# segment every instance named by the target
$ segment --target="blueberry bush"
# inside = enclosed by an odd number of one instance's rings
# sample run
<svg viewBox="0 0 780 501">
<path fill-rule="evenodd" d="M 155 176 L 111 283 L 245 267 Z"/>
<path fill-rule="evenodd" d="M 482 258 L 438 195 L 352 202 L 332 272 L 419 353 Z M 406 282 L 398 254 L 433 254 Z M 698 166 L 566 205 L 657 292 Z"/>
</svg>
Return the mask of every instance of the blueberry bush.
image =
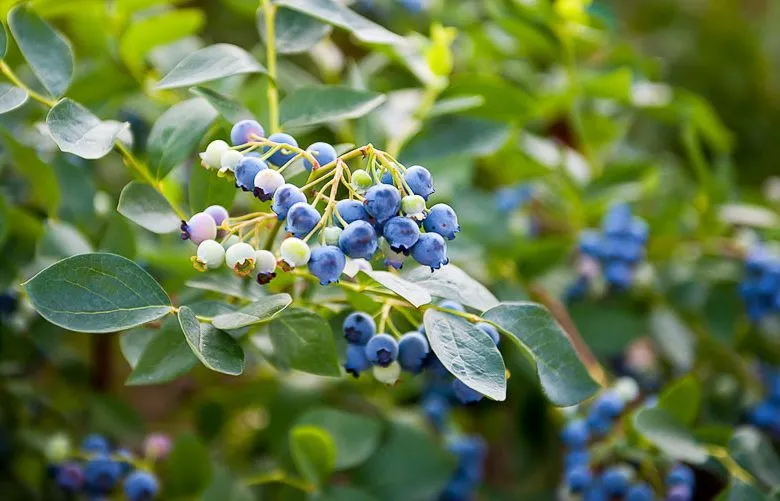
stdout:
<svg viewBox="0 0 780 501">
<path fill-rule="evenodd" d="M 712 104 L 691 90 L 666 83 L 663 65 L 631 44 L 609 3 L 587 0 L 271 0 L 175 1 L 171 0 L 0 1 L 4 21 L 0 39 L 0 241 L 5 257 L 0 264 L 0 491 L 5 499 L 424 501 L 510 500 L 780 500 L 780 231 L 778 177 L 743 185 L 733 136 Z"/>
</svg>

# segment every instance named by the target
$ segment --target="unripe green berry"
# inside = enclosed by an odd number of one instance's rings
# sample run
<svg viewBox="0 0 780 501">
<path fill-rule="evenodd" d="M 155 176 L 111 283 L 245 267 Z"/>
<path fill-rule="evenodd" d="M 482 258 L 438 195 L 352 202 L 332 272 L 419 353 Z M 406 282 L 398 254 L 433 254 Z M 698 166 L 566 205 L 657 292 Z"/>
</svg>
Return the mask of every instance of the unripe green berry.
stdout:
<svg viewBox="0 0 780 501">
<path fill-rule="evenodd" d="M 48 461 L 53 464 L 57 464 L 63 462 L 70 456 L 71 450 L 70 440 L 63 434 L 56 434 L 49 439 L 45 447 L 45 455 Z"/>
<path fill-rule="evenodd" d="M 402 210 L 406 215 L 413 216 L 417 216 L 423 214 L 426 207 L 426 203 L 424 198 L 419 195 L 407 195 L 402 200 Z"/>
<path fill-rule="evenodd" d="M 240 161 L 244 157 L 241 153 L 235 150 L 228 150 L 222 154 L 220 161 L 220 173 L 223 173 L 229 170 L 229 171 L 233 172 Z"/>
<path fill-rule="evenodd" d="M 401 368 L 398 362 L 395 361 L 386 367 L 382 367 L 378 365 L 373 366 L 373 374 L 375 379 L 385 384 L 392 385 L 396 383 L 400 376 L 401 372 Z"/>
<path fill-rule="evenodd" d="M 367 190 L 373 185 L 373 181 L 369 173 L 364 170 L 360 169 L 352 172 L 351 184 L 354 190 L 359 193 L 363 193 Z"/>
<path fill-rule="evenodd" d="M 227 249 L 225 256 L 225 260 L 228 267 L 234 270 L 239 276 L 246 276 L 254 269 L 255 261 L 255 249 L 247 243 L 242 242 L 234 245 Z"/>
<path fill-rule="evenodd" d="M 333 245 L 338 246 L 339 238 L 343 230 L 341 228 L 334 226 L 327 226 L 323 231 L 325 243 L 328 245 Z"/>
<path fill-rule="evenodd" d="M 288 265 L 292 267 L 297 267 L 306 265 L 310 259 L 311 251 L 307 243 L 300 239 L 296 238 L 287 238 L 280 244 L 280 254 L 283 261 Z"/>
<path fill-rule="evenodd" d="M 222 155 L 230 149 L 229 145 L 224 140 L 215 140 L 208 145 L 204 153 L 200 154 L 202 160 L 208 168 L 220 168 Z"/>
<path fill-rule="evenodd" d="M 221 266 L 225 261 L 225 249 L 219 243 L 214 240 L 204 240 L 198 247 L 196 256 L 193 260 L 194 267 L 200 271 L 204 271 L 207 269 L 215 269 Z"/>
</svg>

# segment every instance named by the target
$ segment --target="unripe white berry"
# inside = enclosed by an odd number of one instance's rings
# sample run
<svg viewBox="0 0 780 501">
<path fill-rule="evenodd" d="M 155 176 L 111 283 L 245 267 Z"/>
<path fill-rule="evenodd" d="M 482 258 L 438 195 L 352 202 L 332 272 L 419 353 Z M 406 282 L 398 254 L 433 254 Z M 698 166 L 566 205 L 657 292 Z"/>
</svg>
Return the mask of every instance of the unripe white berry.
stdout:
<svg viewBox="0 0 780 501">
<path fill-rule="evenodd" d="M 220 172 L 224 172 L 229 171 L 233 172 L 240 161 L 244 157 L 241 153 L 235 150 L 228 150 L 222 154 L 220 161 Z"/>
<path fill-rule="evenodd" d="M 307 243 L 300 239 L 296 238 L 287 238 L 280 244 L 280 254 L 283 261 L 288 265 L 294 267 L 305 266 L 308 262 L 311 255 L 311 251 Z"/>
<path fill-rule="evenodd" d="M 266 274 L 274 272 L 276 268 L 277 264 L 276 258 L 273 253 L 267 250 L 259 250 L 255 252 L 255 267 L 257 272 L 262 274 Z"/>
<path fill-rule="evenodd" d="M 418 195 L 407 195 L 402 200 L 402 210 L 406 215 L 413 216 L 421 215 L 426 208 L 426 204 L 425 200 L 422 196 Z"/>
<path fill-rule="evenodd" d="M 273 169 L 262 169 L 255 175 L 254 184 L 255 188 L 260 192 L 255 194 L 262 200 L 266 201 L 272 198 L 277 189 L 285 183 L 283 176 Z"/>
<path fill-rule="evenodd" d="M 219 243 L 214 240 L 206 240 L 200 243 L 197 250 L 197 260 L 201 265 L 207 269 L 215 269 L 221 266 L 225 261 L 225 249 Z"/>
<path fill-rule="evenodd" d="M 392 385 L 396 383 L 400 376 L 401 372 L 401 368 L 398 362 L 395 361 L 386 367 L 382 367 L 377 365 L 373 366 L 373 374 L 375 379 L 385 384 Z"/>
<path fill-rule="evenodd" d="M 614 383 L 614 390 L 617 394 L 624 402 L 629 403 L 633 402 L 640 395 L 640 389 L 638 383 L 633 378 L 627 377 L 621 377 Z"/>
<path fill-rule="evenodd" d="M 229 145 L 223 140 L 215 140 L 208 144 L 205 152 L 200 154 L 201 158 L 208 168 L 221 168 L 221 159 L 223 154 L 230 149 Z"/>
<path fill-rule="evenodd" d="M 328 245 L 333 245 L 338 246 L 338 241 L 341 234 L 343 230 L 335 226 L 327 226 L 323 231 L 325 243 Z"/>
<path fill-rule="evenodd" d="M 238 274 L 242 276 L 246 276 L 254 269 L 255 261 L 255 249 L 250 245 L 241 241 L 227 249 L 225 256 L 225 260 L 228 267 L 232 269 Z"/>
</svg>

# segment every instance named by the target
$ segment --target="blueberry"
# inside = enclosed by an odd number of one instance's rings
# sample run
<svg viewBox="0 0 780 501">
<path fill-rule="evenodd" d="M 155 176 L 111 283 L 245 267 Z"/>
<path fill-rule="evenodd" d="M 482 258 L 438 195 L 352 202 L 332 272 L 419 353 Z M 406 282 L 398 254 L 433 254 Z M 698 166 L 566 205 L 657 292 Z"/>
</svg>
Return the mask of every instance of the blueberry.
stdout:
<svg viewBox="0 0 780 501">
<path fill-rule="evenodd" d="M 581 419 L 577 419 L 568 423 L 561 432 L 561 439 L 566 446 L 570 448 L 580 448 L 586 446 L 590 438 L 589 428 L 585 421 Z"/>
<path fill-rule="evenodd" d="M 394 181 L 392 172 L 388 170 L 385 170 L 382 175 L 379 181 L 383 184 L 390 185 L 394 185 Z"/>
<path fill-rule="evenodd" d="M 421 402 L 421 406 L 427 418 L 435 429 L 440 430 L 444 428 L 445 423 L 450 407 L 447 399 L 440 395 L 432 394 L 425 397 Z"/>
<path fill-rule="evenodd" d="M 613 287 L 618 290 L 625 290 L 629 288 L 633 280 L 633 268 L 627 263 L 619 261 L 610 261 L 605 264 L 604 269 L 604 276 L 607 282 Z"/>
<path fill-rule="evenodd" d="M 85 486 L 90 493 L 97 494 L 105 494 L 110 492 L 117 484 L 121 475 L 121 468 L 120 464 L 112 459 L 107 455 L 102 453 L 88 460 L 84 468 Z"/>
<path fill-rule="evenodd" d="M 376 324 L 371 316 L 362 312 L 353 312 L 345 318 L 343 325 L 343 330 L 345 337 L 349 343 L 354 344 L 365 345 L 376 332 Z"/>
<path fill-rule="evenodd" d="M 295 237 L 284 239 L 282 242 L 279 250 L 282 261 L 288 266 L 293 267 L 303 266 L 307 264 L 311 255 L 311 251 L 307 243 Z"/>
<path fill-rule="evenodd" d="M 398 355 L 398 344 L 394 337 L 387 334 L 377 334 L 370 338 L 365 347 L 366 356 L 373 365 L 377 365 L 381 367 L 386 367 L 396 360 Z"/>
<path fill-rule="evenodd" d="M 346 359 L 344 366 L 346 372 L 356 377 L 358 377 L 360 373 L 367 370 L 371 367 L 371 363 L 366 356 L 365 347 L 361 345 L 351 344 L 347 344 Z"/>
<path fill-rule="evenodd" d="M 310 259 L 308 264 L 310 272 L 319 279 L 321 285 L 326 285 L 337 282 L 346 265 L 346 258 L 338 246 L 328 245 L 315 248 L 312 250 Z"/>
<path fill-rule="evenodd" d="M 423 167 L 416 165 L 415 166 L 409 167 L 404 174 L 404 179 L 414 194 L 423 197 L 426 201 L 430 195 L 434 193 L 432 177 L 429 171 Z"/>
<path fill-rule="evenodd" d="M 626 468 L 620 467 L 611 467 L 606 469 L 602 475 L 603 486 L 606 493 L 611 496 L 622 496 L 627 492 L 630 482 L 630 473 Z"/>
<path fill-rule="evenodd" d="M 56 478 L 55 480 L 58 486 L 64 490 L 71 493 L 75 493 L 80 491 L 84 483 L 84 473 L 81 467 L 78 463 L 66 463 L 57 469 Z"/>
<path fill-rule="evenodd" d="M 253 271 L 255 263 L 255 249 L 247 243 L 243 242 L 239 242 L 228 248 L 225 253 L 225 260 L 227 267 L 232 270 L 240 276 L 246 276 Z"/>
<path fill-rule="evenodd" d="M 205 152 L 200 155 L 203 162 L 209 168 L 221 168 L 221 158 L 224 153 L 230 149 L 230 147 L 225 141 L 219 140 L 215 140 L 208 144 Z"/>
<path fill-rule="evenodd" d="M 253 183 L 254 185 L 253 194 L 262 201 L 266 201 L 271 200 L 277 189 L 281 187 L 284 183 L 284 177 L 276 171 L 271 169 L 261 169 L 256 175 Z"/>
<path fill-rule="evenodd" d="M 591 435 L 598 437 L 602 437 L 606 435 L 611 431 L 613 424 L 613 420 L 605 416 L 590 412 L 587 417 L 587 424 Z"/>
<path fill-rule="evenodd" d="M 579 251 L 594 258 L 600 258 L 602 254 L 602 236 L 597 231 L 585 231 L 580 236 L 579 247 Z"/>
<path fill-rule="evenodd" d="M 649 228 L 647 223 L 643 220 L 638 218 L 634 218 L 631 223 L 629 228 L 629 232 L 632 238 L 638 242 L 643 244 L 647 242 L 649 234 Z"/>
<path fill-rule="evenodd" d="M 415 374 L 420 372 L 430 350 L 427 338 L 419 332 L 413 331 L 405 334 L 401 337 L 398 343 L 398 361 L 402 369 Z"/>
<path fill-rule="evenodd" d="M 500 339 L 500 335 L 497 328 L 491 324 L 483 322 L 481 322 L 474 325 L 480 330 L 488 334 L 496 346 L 498 346 Z"/>
<path fill-rule="evenodd" d="M 198 246 L 196 256 L 194 263 L 196 268 L 200 271 L 204 271 L 207 269 L 215 269 L 221 267 L 225 261 L 225 250 L 223 246 L 214 240 L 205 240 Z"/>
<path fill-rule="evenodd" d="M 426 233 L 420 235 L 418 241 L 412 249 L 411 255 L 416 261 L 422 265 L 430 267 L 432 271 L 441 267 L 449 262 L 447 256 L 447 246 L 442 236 L 436 233 Z"/>
<path fill-rule="evenodd" d="M 481 393 L 475 390 L 474 390 L 458 379 L 454 379 L 452 382 L 452 387 L 455 396 L 461 403 L 466 404 L 479 402 L 484 397 Z"/>
<path fill-rule="evenodd" d="M 613 391 L 606 391 L 596 399 L 591 408 L 591 413 L 600 415 L 610 419 L 614 419 L 620 415 L 624 410 L 625 404 L 623 400 L 617 392 Z"/>
<path fill-rule="evenodd" d="M 107 439 L 101 435 L 97 434 L 90 434 L 83 439 L 80 447 L 82 452 L 89 454 L 100 453 L 107 454 L 110 450 L 110 445 Z"/>
<path fill-rule="evenodd" d="M 372 186 L 366 193 L 365 198 L 366 212 L 380 223 L 383 223 L 400 212 L 401 204 L 401 194 L 394 186 L 383 184 Z"/>
<path fill-rule="evenodd" d="M 585 449 L 574 449 L 567 452 L 564 458 L 564 465 L 566 469 L 570 469 L 577 466 L 587 466 L 590 461 L 590 453 Z"/>
<path fill-rule="evenodd" d="M 124 482 L 124 491 L 128 501 L 151 501 L 157 494 L 159 490 L 159 485 L 155 476 L 147 471 L 137 470 L 127 476 Z"/>
<path fill-rule="evenodd" d="M 214 219 L 209 215 L 204 212 L 194 214 L 188 221 L 182 221 L 181 228 L 182 233 L 180 237 L 184 240 L 190 239 L 197 245 L 206 240 L 212 240 L 216 238 L 217 234 L 217 228 Z"/>
<path fill-rule="evenodd" d="M 369 216 L 365 209 L 364 205 L 360 202 L 356 200 L 349 200 L 345 199 L 338 202 L 335 207 L 335 210 L 339 217 L 335 218 L 338 226 L 343 227 L 342 219 L 348 224 L 359 220 L 369 222 Z"/>
<path fill-rule="evenodd" d="M 373 227 L 365 221 L 357 220 L 347 225 L 339 238 L 339 246 L 346 255 L 354 259 L 360 258 L 369 259 L 373 256 L 376 251 L 378 245 L 376 233 Z"/>
<path fill-rule="evenodd" d="M 400 216 L 396 216 L 386 222 L 383 229 L 383 234 L 391 249 L 396 252 L 408 253 L 417 242 L 420 236 L 419 226 L 413 220 Z"/>
<path fill-rule="evenodd" d="M 402 253 L 393 251 L 388 244 L 387 239 L 382 239 L 381 246 L 382 251 L 384 258 L 383 262 L 385 266 L 393 268 L 397 270 L 402 269 L 406 256 Z"/>
<path fill-rule="evenodd" d="M 693 486 L 695 481 L 695 477 L 692 469 L 686 465 L 678 463 L 671 468 L 666 477 L 666 484 L 669 488 L 678 485 Z"/>
<path fill-rule="evenodd" d="M 294 158 L 297 154 L 296 152 L 282 147 L 268 157 L 269 162 L 279 167 L 283 166 Z M 289 145 L 297 148 L 298 144 L 294 137 L 285 133 L 274 133 L 269 136 L 268 140 L 276 143 Z M 273 148 L 268 145 L 262 148 L 265 154 Z"/>
<path fill-rule="evenodd" d="M 654 493 L 651 487 L 646 483 L 639 483 L 631 486 L 628 490 L 625 497 L 625 501 L 654 501 L 655 497 Z"/>
<path fill-rule="evenodd" d="M 262 126 L 255 120 L 241 120 L 233 125 L 230 135 L 231 142 L 235 147 L 256 140 L 253 136 L 257 136 L 258 138 L 262 138 L 265 136 L 265 132 Z"/>
<path fill-rule="evenodd" d="M 255 268 L 257 272 L 257 282 L 262 285 L 269 283 L 276 276 L 275 269 L 276 271 L 277 262 L 276 258 L 272 252 L 263 249 L 255 252 Z"/>
<path fill-rule="evenodd" d="M 302 238 L 309 234 L 317 225 L 321 218 L 320 213 L 311 205 L 305 202 L 297 202 L 290 207 L 287 214 L 286 229 L 287 232 L 298 238 Z"/>
<path fill-rule="evenodd" d="M 677 485 L 670 488 L 667 493 L 666 501 L 691 501 L 693 497 L 693 490 L 690 486 L 684 485 Z"/>
<path fill-rule="evenodd" d="M 619 235 L 629 233 L 631 229 L 631 224 L 633 220 L 630 206 L 624 203 L 620 203 L 612 206 L 608 211 L 602 222 L 602 227 L 605 234 L 610 235 Z"/>
<path fill-rule="evenodd" d="M 426 232 L 432 232 L 437 233 L 449 240 L 454 239 L 456 233 L 460 231 L 457 219 L 457 215 L 451 207 L 445 204 L 436 204 L 430 210 L 423 223 Z"/>
<path fill-rule="evenodd" d="M 567 488 L 573 493 L 580 493 L 586 490 L 590 485 L 592 481 L 592 473 L 587 465 L 579 465 L 567 471 L 565 480 Z"/>
<path fill-rule="evenodd" d="M 366 171 L 362 169 L 358 169 L 352 173 L 351 178 L 351 187 L 358 193 L 362 194 L 366 192 L 373 184 L 373 180 L 370 174 Z"/>
<path fill-rule="evenodd" d="M 121 471 L 121 475 L 127 475 L 133 468 L 133 464 L 134 458 L 132 453 L 127 449 L 122 448 L 116 451 L 115 455 L 120 466 Z"/>
<path fill-rule="evenodd" d="M 267 164 L 262 160 L 256 157 L 250 156 L 244 156 L 238 164 L 235 169 L 236 186 L 240 188 L 244 191 L 253 191 L 255 186 L 254 180 L 260 171 L 268 168 Z"/>
<path fill-rule="evenodd" d="M 438 305 L 439 307 L 460 312 L 465 313 L 466 311 L 465 307 L 461 303 L 451 300 L 442 300 Z"/>
<path fill-rule="evenodd" d="M 330 144 L 322 142 L 316 142 L 308 147 L 306 151 L 310 153 L 314 157 L 317 162 L 319 167 L 326 165 L 336 160 L 337 156 L 338 156 L 336 150 Z M 308 159 L 304 159 L 304 166 L 307 172 L 312 172 L 314 167 Z"/>
<path fill-rule="evenodd" d="M 219 205 L 213 205 L 206 208 L 203 212 L 211 216 L 214 220 L 216 225 L 219 226 L 226 220 L 228 219 L 229 215 L 228 211 L 223 207 Z"/>
<path fill-rule="evenodd" d="M 292 184 L 286 183 L 279 187 L 273 195 L 272 209 L 277 215 L 279 220 L 284 220 L 287 216 L 290 208 L 295 204 L 299 202 L 306 202 L 306 197 L 302 191 L 296 186 Z"/>
</svg>

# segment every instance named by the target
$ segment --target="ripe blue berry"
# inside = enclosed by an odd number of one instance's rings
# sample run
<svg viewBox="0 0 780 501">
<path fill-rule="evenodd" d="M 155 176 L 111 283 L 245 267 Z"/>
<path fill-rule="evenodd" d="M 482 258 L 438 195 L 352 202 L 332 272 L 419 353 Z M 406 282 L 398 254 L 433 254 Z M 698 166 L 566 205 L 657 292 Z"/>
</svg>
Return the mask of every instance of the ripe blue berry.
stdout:
<svg viewBox="0 0 780 501">
<path fill-rule="evenodd" d="M 592 474 L 587 465 L 579 465 L 567 471 L 565 482 L 570 492 L 575 493 L 580 493 L 586 490 L 590 485 L 592 481 Z"/>
<path fill-rule="evenodd" d="M 423 167 L 415 165 L 416 166 L 409 167 L 404 174 L 404 179 L 411 189 L 413 193 L 422 197 L 427 200 L 430 195 L 434 193 L 432 177 L 429 171 Z"/>
<path fill-rule="evenodd" d="M 566 469 L 570 469 L 579 466 L 587 466 L 590 461 L 590 454 L 587 449 L 574 449 L 567 452 L 564 458 L 564 465 Z"/>
<path fill-rule="evenodd" d="M 380 179 L 381 184 L 394 185 L 394 181 L 392 173 L 388 170 L 385 170 L 382 175 Z"/>
<path fill-rule="evenodd" d="M 209 215 L 214 219 L 216 225 L 219 226 L 229 217 L 228 211 L 223 207 L 219 205 L 213 205 L 206 208 L 204 212 Z"/>
<path fill-rule="evenodd" d="M 314 157 L 317 162 L 319 167 L 326 165 L 334 161 L 338 157 L 336 150 L 330 144 L 322 142 L 316 142 L 308 147 L 306 151 L 310 153 Z M 304 166 L 307 172 L 312 172 L 314 167 L 308 159 L 304 159 Z"/>
<path fill-rule="evenodd" d="M 589 427 L 585 421 L 581 419 L 576 419 L 567 424 L 562 431 L 561 438 L 565 445 L 570 448 L 581 448 L 587 445 L 587 444 L 590 439 Z"/>
<path fill-rule="evenodd" d="M 235 146 L 243 145 L 251 141 L 256 140 L 251 136 L 256 136 L 260 138 L 264 137 L 265 132 L 262 126 L 255 120 L 241 120 L 233 125 L 230 133 L 231 143 Z"/>
<path fill-rule="evenodd" d="M 609 209 L 602 222 L 602 226 L 603 230 L 606 235 L 619 235 L 631 231 L 632 215 L 630 205 L 624 203 L 613 205 L 610 209 Z"/>
<path fill-rule="evenodd" d="M 624 411 L 625 403 L 618 393 L 614 391 L 607 391 L 598 397 L 593 404 L 590 410 L 591 413 L 603 416 L 613 420 Z"/>
<path fill-rule="evenodd" d="M 455 211 L 449 206 L 445 204 L 436 204 L 431 209 L 423 223 L 426 232 L 435 232 L 450 240 L 454 239 L 456 233 L 460 231 Z"/>
<path fill-rule="evenodd" d="M 121 475 L 121 467 L 119 463 L 115 461 L 105 454 L 99 454 L 88 461 L 84 468 L 85 484 L 90 493 L 99 494 L 104 494 L 110 492 L 117 484 Z"/>
<path fill-rule="evenodd" d="M 440 430 L 444 427 L 445 421 L 450 407 L 446 398 L 437 394 L 430 394 L 425 397 L 421 403 L 422 410 L 435 429 Z"/>
<path fill-rule="evenodd" d="M 269 162 L 279 167 L 283 166 L 290 161 L 296 156 L 296 152 L 282 147 L 267 158 Z M 298 143 L 291 135 L 283 133 L 274 133 L 269 136 L 267 140 L 277 143 L 289 145 L 298 148 Z M 263 147 L 263 153 L 266 153 L 272 149 L 272 147 L 267 145 Z"/>
<path fill-rule="evenodd" d="M 398 361 L 402 369 L 415 374 L 420 372 L 430 350 L 428 342 L 426 337 L 417 331 L 413 331 L 405 334 L 401 337 L 398 343 Z"/>
<path fill-rule="evenodd" d="M 399 216 L 395 216 L 386 222 L 383 229 L 383 235 L 393 252 L 400 252 L 408 254 L 417 242 L 420 236 L 419 226 L 411 219 Z"/>
<path fill-rule="evenodd" d="M 399 190 L 393 186 L 384 184 L 380 184 L 372 187 L 366 192 L 365 197 L 366 212 L 380 223 L 383 223 L 400 212 L 401 204 L 401 196 Z"/>
<path fill-rule="evenodd" d="M 298 238 L 302 238 L 309 234 L 314 229 L 321 218 L 320 213 L 311 205 L 305 202 L 297 202 L 290 207 L 287 213 L 286 230 L 289 233 Z"/>
<path fill-rule="evenodd" d="M 439 303 L 439 307 L 460 312 L 465 313 L 466 311 L 465 307 L 461 303 L 451 300 L 444 300 Z"/>
<path fill-rule="evenodd" d="M 146 471 L 141 470 L 137 470 L 127 476 L 124 482 L 124 491 L 128 501 L 151 501 L 157 494 L 159 490 L 159 485 L 157 480 L 154 475 Z"/>
<path fill-rule="evenodd" d="M 83 439 L 80 447 L 82 452 L 90 454 L 99 453 L 108 453 L 110 450 L 110 445 L 107 439 L 101 435 L 97 434 L 90 434 Z"/>
<path fill-rule="evenodd" d="M 625 501 L 654 501 L 655 497 L 654 493 L 652 489 L 648 484 L 644 483 L 639 483 L 631 486 L 628 491 L 625 497 Z"/>
<path fill-rule="evenodd" d="M 500 335 L 497 328 L 491 324 L 485 323 L 486 322 L 481 322 L 474 325 L 480 330 L 488 334 L 496 346 L 498 346 L 500 339 Z"/>
<path fill-rule="evenodd" d="M 353 312 L 345 318 L 343 325 L 343 329 L 346 340 L 352 344 L 365 345 L 376 332 L 376 325 L 372 317 L 362 312 Z"/>
<path fill-rule="evenodd" d="M 448 263 L 446 244 L 442 236 L 436 233 L 421 234 L 417 242 L 412 249 L 411 255 L 416 261 L 422 265 L 430 267 L 432 271 Z"/>
<path fill-rule="evenodd" d="M 633 269 L 630 264 L 620 261 L 610 261 L 605 264 L 604 268 L 604 276 L 607 282 L 613 287 L 619 290 L 624 290 L 629 288 L 633 279 Z"/>
<path fill-rule="evenodd" d="M 387 367 L 397 359 L 398 353 L 398 344 L 394 337 L 387 334 L 375 334 L 368 342 L 365 347 L 366 356 L 373 365 L 377 365 L 381 367 Z"/>
<path fill-rule="evenodd" d="M 346 358 L 344 366 L 346 372 L 356 377 L 358 377 L 360 373 L 367 370 L 371 367 L 371 363 L 368 359 L 365 350 L 365 345 L 347 344 Z"/>
<path fill-rule="evenodd" d="M 482 394 L 475 390 L 474 390 L 458 379 L 454 379 L 452 383 L 452 387 L 455 396 L 461 403 L 466 404 L 479 402 L 483 398 Z"/>
<path fill-rule="evenodd" d="M 80 491 L 84 483 L 84 473 L 81 467 L 78 463 L 67 463 L 58 468 L 56 475 L 56 482 L 59 487 L 68 492 L 73 493 Z"/>
<path fill-rule="evenodd" d="M 200 212 L 192 216 L 189 221 L 182 221 L 181 228 L 182 233 L 180 237 L 184 240 L 190 239 L 197 245 L 206 240 L 212 240 L 216 238 L 217 234 L 217 228 L 214 218 L 204 212 Z"/>
<path fill-rule="evenodd" d="M 295 204 L 299 202 L 306 202 L 306 197 L 302 191 L 296 186 L 292 184 L 286 183 L 279 187 L 273 195 L 272 209 L 277 215 L 279 220 L 284 220 L 287 216 L 290 208 Z"/>
<path fill-rule="evenodd" d="M 312 250 L 310 259 L 308 264 L 310 272 L 319 279 L 321 285 L 326 285 L 337 282 L 346 265 L 346 259 L 343 253 L 338 247 L 331 245 L 319 247 Z"/>
<path fill-rule="evenodd" d="M 666 479 L 666 484 L 669 488 L 678 485 L 693 486 L 695 481 L 694 474 L 690 467 L 684 464 L 675 464 L 668 473 Z"/>
<path fill-rule="evenodd" d="M 364 221 L 358 220 L 347 225 L 339 238 L 339 246 L 346 255 L 354 259 L 360 258 L 369 259 L 373 256 L 377 249 L 378 244 L 375 230 L 370 224 Z"/>
<path fill-rule="evenodd" d="M 339 217 L 336 218 L 337 224 L 343 228 L 342 219 L 348 224 L 359 220 L 369 222 L 369 216 L 365 209 L 364 205 L 360 202 L 356 200 L 350 200 L 346 199 L 338 202 L 335 207 L 335 210 Z"/>
<path fill-rule="evenodd" d="M 611 496 L 623 496 L 627 491 L 631 480 L 629 470 L 622 467 L 611 467 L 606 469 L 602 475 L 603 486 L 606 493 Z"/>
<path fill-rule="evenodd" d="M 255 175 L 253 194 L 262 201 L 266 201 L 271 200 L 276 190 L 284 184 L 284 177 L 276 171 L 271 169 L 262 169 Z"/>
<path fill-rule="evenodd" d="M 267 164 L 259 158 L 252 156 L 244 156 L 236 166 L 235 171 L 236 186 L 244 191 L 253 191 L 255 186 L 254 180 L 260 171 L 268 168 Z"/>
</svg>

